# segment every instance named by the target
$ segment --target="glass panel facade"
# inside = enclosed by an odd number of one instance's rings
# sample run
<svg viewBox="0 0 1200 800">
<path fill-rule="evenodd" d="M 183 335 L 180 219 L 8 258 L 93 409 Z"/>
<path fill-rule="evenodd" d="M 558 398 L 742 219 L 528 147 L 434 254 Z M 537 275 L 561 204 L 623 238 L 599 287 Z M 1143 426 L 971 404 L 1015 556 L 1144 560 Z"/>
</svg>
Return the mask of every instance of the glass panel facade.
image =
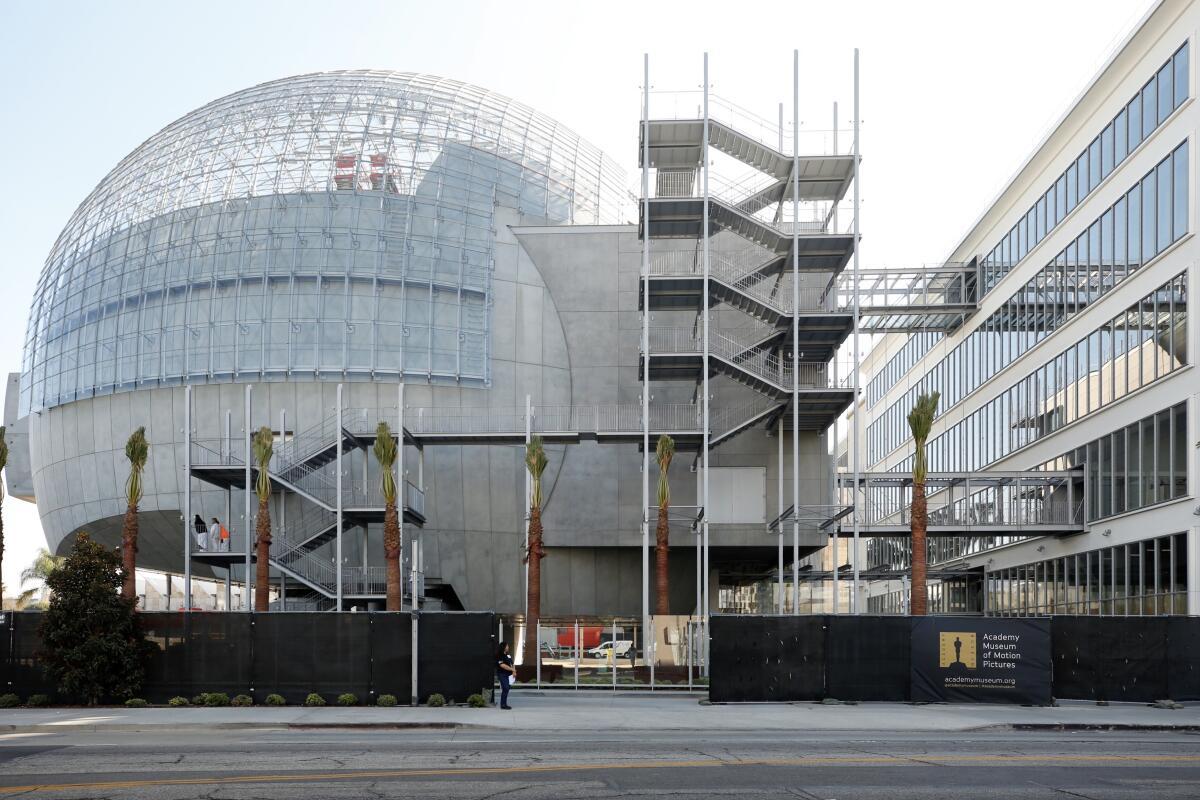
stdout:
<svg viewBox="0 0 1200 800">
<path fill-rule="evenodd" d="M 1018 232 L 1019 246 L 1015 251 L 998 245 L 985 257 L 981 265 L 982 293 L 986 293 L 1105 178 L 1189 96 L 1188 75 L 1189 44 L 1185 42 L 1177 51 L 1103 130 L 1035 205 L 1046 203 L 1054 204 L 1059 198 L 1058 185 L 1065 181 L 1065 192 L 1061 194 L 1062 203 L 1053 223 L 1035 228 L 1026 235 L 1021 235 L 1028 230 L 1024 218 L 1012 229 Z"/>
<path fill-rule="evenodd" d="M 500 205 L 545 222 L 603 223 L 627 219 L 624 175 L 610 159 L 554 121 L 514 101 L 472 86 L 430 76 L 366 71 L 316 74 L 270 82 L 213 102 L 166 127 L 121 162 L 76 211 L 51 251 L 35 292 L 23 356 L 20 413 L 114 391 L 184 382 L 262 380 L 407 374 L 478 384 L 488 382 L 495 210 Z"/>
<path fill-rule="evenodd" d="M 1187 365 L 1187 275 L 1183 272 L 1009 388 L 1008 391 L 928 442 L 929 468 L 933 471 L 976 471 L 1118 399 L 1118 374 L 1122 393 L 1132 392 Z M 964 436 L 972 429 L 993 432 L 988 445 L 963 447 Z M 911 458 L 898 465 L 893 471 L 909 470 Z M 1104 458 L 1099 452 L 1089 462 L 1096 465 Z"/>
<path fill-rule="evenodd" d="M 1091 551 L 987 572 L 985 579 L 985 613 L 995 616 L 1093 615 L 1131 616 L 1154 615 L 1183 615 L 1187 613 L 1187 534 L 1175 533 L 1138 542 L 1101 548 Z"/>
<path fill-rule="evenodd" d="M 946 412 L 1012 361 L 1111 290 L 1137 268 L 1185 235 L 1188 216 L 1188 144 L 1186 140 L 1084 231 L 1033 278 L 1011 296 L 1005 305 L 985 320 L 904 395 L 875 417 L 866 432 L 868 463 L 876 463 L 910 438 L 906 418 L 918 395 L 936 390 L 941 393 L 940 414 Z M 1114 387 L 1111 380 L 1101 380 L 1101 366 L 1111 361 L 1106 349 L 1112 346 L 1112 336 L 1099 335 L 1075 354 L 1074 364 L 1055 364 L 1056 376 L 1069 369 L 1080 377 L 1063 401 L 1062 414 L 1066 422 L 1090 412 L 1110 401 Z M 1039 404 L 1046 396 L 1035 398 L 1033 387 L 1019 396 L 1019 408 Z M 994 360 L 979 357 L 990 348 L 998 354 Z M 1128 253 L 1118 253 L 1117 244 L 1130 248 Z M 1186 185 L 1176 186 L 1177 175 Z M 1054 386 L 1056 393 L 1066 387 Z"/>
</svg>

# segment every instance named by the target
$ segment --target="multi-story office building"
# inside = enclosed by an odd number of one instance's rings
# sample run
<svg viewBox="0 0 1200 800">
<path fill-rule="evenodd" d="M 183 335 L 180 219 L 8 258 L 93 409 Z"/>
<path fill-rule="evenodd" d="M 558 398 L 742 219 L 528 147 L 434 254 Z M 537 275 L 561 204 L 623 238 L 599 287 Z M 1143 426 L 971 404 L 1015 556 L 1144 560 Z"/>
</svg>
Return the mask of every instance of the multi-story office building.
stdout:
<svg viewBox="0 0 1200 800">
<path fill-rule="evenodd" d="M 910 472 L 913 453 L 906 417 L 919 393 L 939 391 L 942 400 L 928 445 L 930 470 L 975 480 L 975 488 L 931 486 L 930 507 L 956 524 L 930 543 L 931 609 L 997 614 L 1200 614 L 1200 510 L 1196 501 L 1199 381 L 1192 363 L 1197 333 L 1187 311 L 1197 292 L 1196 189 L 1200 111 L 1196 104 L 1196 34 L 1200 27 L 1200 3 L 1164 0 L 1147 14 L 964 237 L 948 260 L 976 266 L 978 307 L 962 322 L 882 337 L 865 360 L 866 391 L 858 408 L 865 429 L 860 456 L 872 474 Z M 1046 536 L 1035 530 L 988 528 L 988 520 L 1021 514 L 1029 492 L 998 492 L 988 478 L 1028 469 L 1063 475 L 1064 487 L 1034 498 L 1044 512 L 1054 498 L 1057 514 L 1083 511 L 1083 526 Z M 871 539 L 862 552 L 866 574 L 907 567 L 910 551 L 906 540 Z M 881 611 L 903 610 L 907 604 L 907 583 L 895 580 L 868 582 L 864 607 Z M 877 489 L 865 496 L 867 510 L 889 490 Z"/>
</svg>

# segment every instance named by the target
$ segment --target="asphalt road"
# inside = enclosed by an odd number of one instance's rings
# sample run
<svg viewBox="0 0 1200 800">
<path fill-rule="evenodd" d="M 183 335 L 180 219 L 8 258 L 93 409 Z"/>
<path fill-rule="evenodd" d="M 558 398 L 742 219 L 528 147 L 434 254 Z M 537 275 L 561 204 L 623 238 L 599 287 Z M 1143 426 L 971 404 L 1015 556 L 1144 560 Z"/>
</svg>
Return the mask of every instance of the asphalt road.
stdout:
<svg viewBox="0 0 1200 800">
<path fill-rule="evenodd" d="M 128 798 L 229 800 L 271 798 L 607 798 L 665 796 L 678 800 L 697 798 L 889 798 L 1041 798 L 1107 800 L 1111 798 L 1195 798 L 1200 796 L 1200 734 L 1146 732 L 997 732 L 916 734 L 767 732 L 526 732 L 243 729 L 205 732 L 0 734 L 0 798 Z"/>
</svg>

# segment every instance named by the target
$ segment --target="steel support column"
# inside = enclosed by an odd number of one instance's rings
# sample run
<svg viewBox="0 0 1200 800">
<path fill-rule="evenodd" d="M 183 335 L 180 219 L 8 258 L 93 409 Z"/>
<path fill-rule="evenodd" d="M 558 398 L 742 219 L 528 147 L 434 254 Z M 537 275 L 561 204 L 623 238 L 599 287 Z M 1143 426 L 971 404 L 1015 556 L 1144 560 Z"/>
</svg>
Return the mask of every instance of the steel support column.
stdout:
<svg viewBox="0 0 1200 800">
<path fill-rule="evenodd" d="M 860 142 L 859 52 L 855 47 L 853 75 L 854 88 L 853 153 L 853 239 L 854 243 L 853 260 L 853 403 L 852 407 L 854 488 L 855 494 L 853 525 L 853 549 L 851 554 L 852 580 L 851 613 L 859 614 L 859 536 L 860 532 L 859 505 L 857 501 L 858 481 L 860 470 L 860 437 L 861 423 L 860 404 L 860 287 L 859 283 L 860 245 L 860 170 L 861 163 Z"/>
<path fill-rule="evenodd" d="M 703 258 L 702 311 L 703 317 L 702 396 L 702 507 L 703 553 L 704 607 L 702 612 L 706 631 L 709 612 L 711 606 L 709 513 L 710 503 L 709 485 L 710 443 L 710 388 L 709 384 L 710 360 L 710 234 L 709 211 L 710 204 L 709 99 L 709 76 L 708 55 L 706 51 L 703 61 L 703 130 L 702 149 L 703 171 L 703 205 L 702 224 Z"/>
<path fill-rule="evenodd" d="M 399 536 L 400 548 L 397 556 L 398 560 L 398 570 L 401 576 L 400 601 L 399 611 L 403 611 L 403 578 L 404 526 L 404 511 L 407 506 L 407 483 L 404 465 L 405 431 L 404 408 L 404 384 L 402 380 L 398 385 L 397 403 L 398 401 L 397 431 L 398 441 L 396 469 L 397 473 L 397 484 L 400 501 L 400 506 L 398 516 Z"/>
<path fill-rule="evenodd" d="M 252 610 L 252 592 L 253 580 L 251 534 L 251 521 L 252 511 L 251 498 L 253 487 L 251 470 L 252 458 L 252 415 L 251 411 L 252 395 L 252 385 L 246 385 L 244 395 L 244 424 L 245 452 L 244 475 L 245 486 L 244 497 L 244 518 L 245 556 L 244 607 L 247 612 Z"/>
<path fill-rule="evenodd" d="M 642 620 L 644 630 L 649 627 L 649 510 L 650 426 L 649 422 L 650 382 L 649 317 L 650 313 L 649 256 L 649 137 L 649 91 L 648 54 L 644 54 L 642 185 L 643 210 L 642 285 L 643 294 L 642 341 L 643 375 L 641 400 L 642 404 L 643 449 L 642 470 L 642 518 L 641 523 L 642 545 Z"/>
<path fill-rule="evenodd" d="M 336 390 L 336 428 L 335 433 L 336 449 L 336 502 L 335 506 L 336 522 L 335 567 L 336 610 L 340 612 L 343 607 L 343 461 L 342 431 L 343 419 L 343 385 L 339 383 Z"/>
<path fill-rule="evenodd" d="M 781 415 L 777 430 L 777 518 L 779 522 L 777 529 L 777 613 L 783 615 L 785 606 L 784 552 L 783 541 L 783 522 L 782 517 L 784 509 L 784 423 Z"/>
<path fill-rule="evenodd" d="M 793 55 L 793 99 L 794 111 L 792 181 L 793 206 L 792 235 L 793 302 L 792 339 L 792 365 L 793 369 L 792 404 L 793 429 L 792 434 L 793 508 L 792 533 L 793 614 L 799 614 L 799 519 L 800 497 L 799 398 L 799 327 L 796 315 L 800 307 L 799 248 L 799 199 L 799 144 L 798 140 L 799 120 L 799 56 L 797 48 Z"/>
<path fill-rule="evenodd" d="M 192 529 L 193 521 L 191 501 L 191 445 L 192 427 L 191 420 L 192 398 L 192 386 L 186 386 L 184 396 L 185 402 L 184 425 L 184 505 L 183 517 L 184 563 L 184 611 L 190 612 L 192 605 L 192 574 L 190 552 L 191 552 L 193 535 Z M 171 594 L 168 590 L 168 608 Z"/>
</svg>

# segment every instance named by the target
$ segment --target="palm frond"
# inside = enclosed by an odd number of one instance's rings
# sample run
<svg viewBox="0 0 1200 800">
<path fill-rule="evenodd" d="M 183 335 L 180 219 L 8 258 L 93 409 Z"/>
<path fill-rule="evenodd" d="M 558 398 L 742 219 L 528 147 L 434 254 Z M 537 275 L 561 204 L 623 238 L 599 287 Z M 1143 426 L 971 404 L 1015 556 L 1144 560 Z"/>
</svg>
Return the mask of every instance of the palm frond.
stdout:
<svg viewBox="0 0 1200 800">
<path fill-rule="evenodd" d="M 381 469 L 381 487 L 385 502 L 394 503 L 397 496 L 397 486 L 394 473 L 394 467 L 397 457 L 398 445 L 387 422 L 380 421 L 377 426 L 373 451 Z"/>
<path fill-rule="evenodd" d="M 142 475 L 148 458 L 148 443 L 145 436 L 145 426 L 137 428 L 130 436 L 125 447 L 125 453 L 130 465 L 130 473 L 126 483 L 126 492 L 127 502 L 132 506 L 137 506 L 143 495 Z"/>
<path fill-rule="evenodd" d="M 670 503 L 670 495 L 668 477 L 669 467 L 675 453 L 675 444 L 671 436 L 664 434 L 658 438 L 655 457 L 660 471 L 658 482 L 657 494 L 658 504 L 660 508 Z"/>
<path fill-rule="evenodd" d="M 940 393 L 936 391 L 919 395 L 907 418 L 914 442 L 915 451 L 913 471 L 914 481 L 920 483 L 924 483 L 927 470 L 926 453 L 926 443 L 936 416 Z"/>
<path fill-rule="evenodd" d="M 542 501 L 541 477 L 548 463 L 548 458 L 545 452 L 542 438 L 534 435 L 526 446 L 525 462 L 531 477 L 531 506 L 540 508 Z"/>
<path fill-rule="evenodd" d="M 252 441 L 252 451 L 255 462 L 258 468 L 255 489 L 256 494 L 260 500 L 269 499 L 271 492 L 271 483 L 268 471 L 270 461 L 273 455 L 274 434 L 270 427 L 263 426 L 255 432 Z"/>
</svg>

